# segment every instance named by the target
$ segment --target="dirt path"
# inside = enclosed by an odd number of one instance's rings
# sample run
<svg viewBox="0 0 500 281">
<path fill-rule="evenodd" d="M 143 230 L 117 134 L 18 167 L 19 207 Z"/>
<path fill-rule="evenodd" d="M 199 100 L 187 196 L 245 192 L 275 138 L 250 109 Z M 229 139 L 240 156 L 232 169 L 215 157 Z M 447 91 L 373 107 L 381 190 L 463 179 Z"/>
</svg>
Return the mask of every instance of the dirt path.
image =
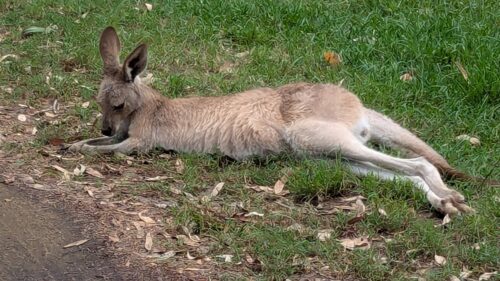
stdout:
<svg viewBox="0 0 500 281">
<path fill-rule="evenodd" d="M 84 222 L 67 213 L 62 209 L 56 208 L 61 206 L 43 204 L 24 192 L 14 187 L 9 187 L 0 183 L 0 280 L 123 280 L 123 277 L 114 265 L 106 258 L 103 243 L 94 237 L 89 237 L 84 234 Z M 87 243 L 80 246 L 64 249 L 63 246 L 81 239 L 90 239 Z"/>
<path fill-rule="evenodd" d="M 161 267 L 152 267 L 137 261 L 131 266 L 125 266 L 125 260 L 131 258 L 127 253 L 117 254 L 111 251 L 99 230 L 102 221 L 99 221 L 100 214 L 82 210 L 75 203 L 64 199 L 58 194 L 34 190 L 17 186 L 0 184 L 0 281 L 33 280 L 39 281 L 102 280 L 153 280 L 158 281 L 169 280 L 205 280 L 200 277 L 185 276 Z M 81 245 L 64 249 L 63 246 L 84 239 L 89 240 Z"/>
</svg>

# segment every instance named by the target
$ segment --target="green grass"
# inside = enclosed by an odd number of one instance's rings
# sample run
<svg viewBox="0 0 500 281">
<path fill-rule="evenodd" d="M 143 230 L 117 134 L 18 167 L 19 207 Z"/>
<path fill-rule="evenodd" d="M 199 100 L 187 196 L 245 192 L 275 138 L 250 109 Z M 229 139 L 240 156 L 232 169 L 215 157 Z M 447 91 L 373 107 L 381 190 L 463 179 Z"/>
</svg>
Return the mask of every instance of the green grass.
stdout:
<svg viewBox="0 0 500 281">
<path fill-rule="evenodd" d="M 398 1 L 216 0 L 151 1 L 154 10 L 147 12 L 142 1 L 19 1 L 5 0 L 0 3 L 0 35 L 10 32 L 0 43 L 0 55 L 16 54 L 20 59 L 0 62 L 0 86 L 13 87 L 13 94 L 0 90 L 0 105 L 17 106 L 20 102 L 41 109 L 48 100 L 57 98 L 61 104 L 70 106 L 62 123 L 56 125 L 37 120 L 38 134 L 32 144 L 1 144 L 4 151 L 38 149 L 57 136 L 66 140 L 99 135 L 99 129 L 80 125 L 92 122 L 99 109 L 94 101 L 102 68 L 98 50 L 99 33 L 108 25 L 116 26 L 122 42 L 122 58 L 142 41 L 150 45 L 148 71 L 154 74 L 153 86 L 169 97 L 200 95 L 217 96 L 261 86 L 276 86 L 297 81 L 336 83 L 344 79 L 344 86 L 358 94 L 365 104 L 390 116 L 415 132 L 439 151 L 455 166 L 471 174 L 500 178 L 500 45 L 498 23 L 500 5 L 495 1 Z M 478 214 L 455 219 L 445 228 L 433 226 L 437 223 L 424 196 L 406 182 L 381 182 L 372 177 L 359 179 L 346 172 L 335 162 L 293 159 L 283 154 L 263 161 L 225 164 L 221 156 L 179 155 L 186 167 L 184 174 L 176 174 L 173 160 L 162 159 L 153 154 L 153 169 L 175 176 L 178 183 L 142 184 L 132 187 L 137 193 L 147 190 L 156 190 L 166 197 L 172 196 L 168 188 L 177 187 L 196 196 L 207 192 L 217 183 L 223 181 L 227 184 L 215 201 L 200 205 L 183 196 L 178 196 L 177 206 L 167 210 L 165 215 L 174 217 L 173 229 L 184 226 L 203 237 L 210 237 L 207 255 L 234 254 L 233 264 L 218 263 L 220 279 L 233 280 L 250 278 L 279 280 L 309 276 L 325 265 L 332 276 L 368 280 L 407 280 L 418 275 L 418 269 L 430 267 L 422 276 L 429 280 L 447 280 L 452 274 L 457 276 L 465 265 L 475 276 L 500 267 L 498 189 L 467 183 L 457 183 L 453 186 L 464 194 Z M 317 215 L 313 210 L 319 202 L 359 193 L 366 197 L 369 210 L 364 220 L 353 225 L 347 222 L 354 214 Z M 292 172 L 286 187 L 291 193 L 286 202 L 291 208 L 276 204 L 279 199 L 249 190 L 244 185 L 261 185 L 272 186 L 288 169 Z M 334 239 L 364 234 L 377 238 L 391 238 L 390 242 L 379 243 L 366 251 L 345 252 Z M 248 210 L 263 213 L 265 217 L 246 222 L 233 217 L 239 202 Z M 54 32 L 21 39 L 21 31 L 28 26 L 44 26 L 57 25 Z M 325 51 L 339 52 L 343 60 L 340 66 L 332 67 L 322 59 Z M 481 145 L 476 147 L 455 139 L 460 133 L 480 137 Z M 332 229 L 331 241 L 319 242 L 315 236 L 320 229 Z M 435 254 L 447 257 L 448 264 L 440 268 L 432 263 Z M 87 161 L 122 163 L 119 159 L 105 157 Z M 261 264 L 245 265 L 245 254 L 259 260 Z M 406 72 L 413 73 L 415 80 L 403 82 L 399 77 Z M 469 75 L 466 81 L 456 66 L 462 64 Z M 233 65 L 232 72 L 220 71 L 225 62 Z M 89 109 L 80 107 L 83 101 L 92 101 Z M 300 231 L 289 228 L 296 223 L 304 229 Z M 240 260 L 244 265 L 235 270 L 232 266 Z M 378 208 L 384 209 L 388 216 L 379 215 Z M 475 243 L 482 245 L 478 250 L 472 248 Z"/>
</svg>

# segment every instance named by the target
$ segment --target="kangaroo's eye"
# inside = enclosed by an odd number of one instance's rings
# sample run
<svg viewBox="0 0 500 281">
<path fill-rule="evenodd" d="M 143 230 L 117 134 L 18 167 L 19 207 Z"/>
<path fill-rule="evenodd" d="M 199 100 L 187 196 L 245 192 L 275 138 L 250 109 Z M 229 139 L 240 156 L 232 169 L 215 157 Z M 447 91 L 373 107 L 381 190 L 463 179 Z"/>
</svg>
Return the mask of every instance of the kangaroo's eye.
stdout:
<svg viewBox="0 0 500 281">
<path fill-rule="evenodd" d="M 112 109 L 115 111 L 121 111 L 124 107 L 124 103 L 121 104 L 117 106 L 112 106 Z"/>
</svg>

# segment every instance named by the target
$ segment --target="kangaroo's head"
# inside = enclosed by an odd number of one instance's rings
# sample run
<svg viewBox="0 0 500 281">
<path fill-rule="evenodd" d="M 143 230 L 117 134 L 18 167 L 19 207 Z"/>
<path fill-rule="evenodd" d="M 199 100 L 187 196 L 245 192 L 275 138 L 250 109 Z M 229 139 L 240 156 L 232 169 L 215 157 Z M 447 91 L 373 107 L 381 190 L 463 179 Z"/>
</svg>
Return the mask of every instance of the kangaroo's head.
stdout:
<svg viewBox="0 0 500 281">
<path fill-rule="evenodd" d="M 145 70 L 147 63 L 147 46 L 144 44 L 138 46 L 125 60 L 123 64 L 120 64 L 119 54 L 120 52 L 120 42 L 117 33 L 113 27 L 108 27 L 101 33 L 100 44 L 100 53 L 103 61 L 104 75 L 97 99 L 103 115 L 101 132 L 107 136 L 111 136 L 119 134 L 118 138 L 126 138 L 130 121 L 133 115 L 141 107 L 140 80 L 139 75 Z"/>
</svg>

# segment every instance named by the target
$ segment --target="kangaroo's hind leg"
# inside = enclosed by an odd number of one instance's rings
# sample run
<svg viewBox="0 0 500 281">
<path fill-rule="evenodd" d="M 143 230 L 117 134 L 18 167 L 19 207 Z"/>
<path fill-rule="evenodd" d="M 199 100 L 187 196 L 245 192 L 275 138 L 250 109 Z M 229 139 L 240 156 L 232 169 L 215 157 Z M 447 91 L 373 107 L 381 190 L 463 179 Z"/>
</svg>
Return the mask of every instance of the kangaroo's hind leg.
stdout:
<svg viewBox="0 0 500 281">
<path fill-rule="evenodd" d="M 445 197 L 450 196 L 454 197 L 456 201 L 463 201 L 464 197 L 457 191 L 449 188 L 443 184 L 438 184 L 436 179 L 441 177 L 438 170 L 441 170 L 445 174 L 450 171 L 454 170 L 441 155 L 426 143 L 406 129 L 402 127 L 388 117 L 373 110 L 366 110 L 370 131 L 370 140 L 376 143 L 381 143 L 400 150 L 407 153 L 407 154 L 421 156 L 425 158 L 433 167 L 428 168 L 428 173 L 432 174 L 432 178 L 437 184 L 430 184 L 430 186 L 434 192 L 441 197 Z"/>
<path fill-rule="evenodd" d="M 455 206 L 450 202 L 442 202 L 442 198 L 435 194 L 425 181 L 421 177 L 417 176 L 409 176 L 397 173 L 377 166 L 367 162 L 354 162 L 350 161 L 346 166 L 354 173 L 361 176 L 373 175 L 377 177 L 382 180 L 392 181 L 397 180 L 404 180 L 412 182 L 413 184 L 425 194 L 427 199 L 431 204 L 433 206 L 442 212 L 449 213 L 453 213 L 455 208 L 462 212 L 467 212 L 470 210 L 463 207 L 463 204 L 459 204 Z M 444 209 L 442 207 L 444 203 Z M 449 212 L 450 209 L 453 212 Z"/>
<path fill-rule="evenodd" d="M 440 199 L 432 200 L 430 203 L 437 209 L 450 214 L 473 211 L 473 210 L 461 202 L 459 202 L 452 196 L 439 196 L 435 190 L 443 190 L 444 185 L 435 167 L 433 166 L 423 158 L 404 159 L 390 156 L 367 147 L 359 140 L 345 124 L 338 122 L 334 122 L 312 119 L 306 119 L 294 123 L 287 127 L 285 131 L 285 136 L 286 140 L 293 150 L 299 153 L 303 153 L 317 155 L 332 156 L 340 152 L 341 157 L 358 162 L 365 162 L 390 171 L 394 173 L 399 172 L 406 176 L 410 176 L 413 180 L 415 176 L 421 179 L 435 196 Z"/>
</svg>

